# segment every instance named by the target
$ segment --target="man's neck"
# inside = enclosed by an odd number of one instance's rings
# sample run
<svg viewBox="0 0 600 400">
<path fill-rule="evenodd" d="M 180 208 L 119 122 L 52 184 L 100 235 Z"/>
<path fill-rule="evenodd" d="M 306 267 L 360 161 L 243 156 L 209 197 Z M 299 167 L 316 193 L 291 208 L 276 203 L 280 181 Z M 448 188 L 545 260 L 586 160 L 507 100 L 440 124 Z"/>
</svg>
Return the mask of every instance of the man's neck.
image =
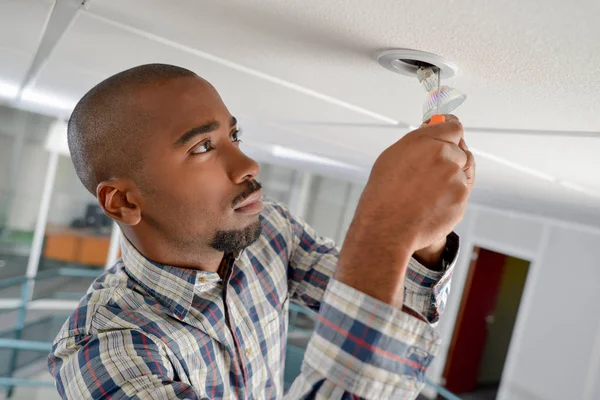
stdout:
<svg viewBox="0 0 600 400">
<path fill-rule="evenodd" d="M 136 233 L 129 229 L 123 229 L 124 235 L 137 250 L 141 254 L 147 259 L 160 264 L 183 268 L 193 269 L 212 272 L 218 272 L 224 258 L 224 253 L 211 248 L 189 250 L 170 243 L 166 240 L 158 239 L 152 235 L 145 235 Z"/>
</svg>

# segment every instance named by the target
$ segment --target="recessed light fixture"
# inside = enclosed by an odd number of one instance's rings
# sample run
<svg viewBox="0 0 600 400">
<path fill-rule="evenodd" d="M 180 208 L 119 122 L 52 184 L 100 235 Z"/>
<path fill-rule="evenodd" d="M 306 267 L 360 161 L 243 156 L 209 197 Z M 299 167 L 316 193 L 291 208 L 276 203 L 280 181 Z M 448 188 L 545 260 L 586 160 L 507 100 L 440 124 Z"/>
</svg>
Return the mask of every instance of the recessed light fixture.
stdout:
<svg viewBox="0 0 600 400">
<path fill-rule="evenodd" d="M 393 49 L 381 52 L 377 58 L 378 63 L 385 68 L 395 73 L 405 75 L 413 78 L 417 76 L 417 72 L 419 68 L 435 67 L 440 69 L 440 74 L 443 79 L 447 79 L 456 75 L 459 70 L 458 66 L 454 63 L 436 54 L 410 49 Z"/>
<path fill-rule="evenodd" d="M 435 115 L 449 114 L 465 101 L 466 95 L 454 88 L 446 85 L 441 85 L 442 78 L 449 78 L 456 75 L 458 71 L 457 65 L 440 56 L 430 53 L 407 49 L 384 50 L 377 58 L 379 64 L 390 71 L 413 78 L 417 78 L 427 93 L 426 99 L 423 105 L 422 121 L 430 119 Z"/>
</svg>

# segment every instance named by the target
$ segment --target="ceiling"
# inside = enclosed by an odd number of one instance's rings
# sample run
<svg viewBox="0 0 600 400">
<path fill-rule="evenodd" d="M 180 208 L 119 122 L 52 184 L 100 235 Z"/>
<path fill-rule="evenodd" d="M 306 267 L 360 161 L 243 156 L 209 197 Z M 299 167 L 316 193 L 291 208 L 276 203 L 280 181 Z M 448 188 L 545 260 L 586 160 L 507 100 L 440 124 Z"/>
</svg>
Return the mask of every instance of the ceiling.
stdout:
<svg viewBox="0 0 600 400">
<path fill-rule="evenodd" d="M 191 68 L 216 86 L 230 109 L 244 125 L 249 151 L 262 159 L 276 159 L 271 145 L 324 158 L 294 161 L 309 169 L 363 181 L 376 156 L 420 121 L 424 92 L 416 80 L 389 72 L 376 63 L 377 52 L 391 48 L 412 48 L 440 54 L 460 66 L 459 75 L 448 82 L 470 96 L 456 112 L 465 126 L 467 141 L 478 157 L 478 182 L 472 198 L 477 202 L 591 224 L 600 225 L 600 101 L 600 54 L 598 50 L 600 1 L 579 0 L 577 6 L 558 0 L 539 1 L 423 0 L 418 2 L 381 0 L 367 7 L 364 0 L 231 0 L 225 1 L 89 0 L 80 8 L 81 0 L 0 0 L 0 103 L 66 118 L 76 101 L 95 84 L 114 73 L 147 62 L 166 62 Z"/>
</svg>

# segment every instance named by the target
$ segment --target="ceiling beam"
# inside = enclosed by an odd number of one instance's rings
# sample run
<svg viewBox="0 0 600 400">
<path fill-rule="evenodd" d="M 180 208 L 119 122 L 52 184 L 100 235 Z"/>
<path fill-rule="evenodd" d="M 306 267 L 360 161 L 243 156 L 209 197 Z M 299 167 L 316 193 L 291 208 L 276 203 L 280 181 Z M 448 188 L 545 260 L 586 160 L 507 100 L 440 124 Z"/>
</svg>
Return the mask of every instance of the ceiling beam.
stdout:
<svg viewBox="0 0 600 400">
<path fill-rule="evenodd" d="M 56 0 L 53 8 L 45 24 L 39 45 L 25 76 L 21 82 L 15 102 L 20 101 L 24 91 L 34 85 L 40 73 L 50 58 L 56 47 L 64 35 L 72 25 L 76 18 L 81 8 L 85 6 L 87 0 Z"/>
</svg>

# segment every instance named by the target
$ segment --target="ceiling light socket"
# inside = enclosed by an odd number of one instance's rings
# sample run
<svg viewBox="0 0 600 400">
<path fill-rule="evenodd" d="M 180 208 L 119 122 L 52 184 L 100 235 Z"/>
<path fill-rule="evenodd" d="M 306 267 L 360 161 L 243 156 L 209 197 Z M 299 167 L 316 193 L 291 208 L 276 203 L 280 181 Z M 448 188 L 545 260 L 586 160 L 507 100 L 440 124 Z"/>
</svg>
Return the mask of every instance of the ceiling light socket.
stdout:
<svg viewBox="0 0 600 400">
<path fill-rule="evenodd" d="M 440 69 L 441 77 L 445 79 L 451 78 L 457 74 L 459 69 L 457 65 L 442 57 L 435 54 L 416 50 L 406 49 L 391 49 L 379 53 L 377 60 L 380 65 L 389 70 L 396 73 L 412 77 L 416 77 L 417 71 L 420 67 L 436 67 Z"/>
</svg>

